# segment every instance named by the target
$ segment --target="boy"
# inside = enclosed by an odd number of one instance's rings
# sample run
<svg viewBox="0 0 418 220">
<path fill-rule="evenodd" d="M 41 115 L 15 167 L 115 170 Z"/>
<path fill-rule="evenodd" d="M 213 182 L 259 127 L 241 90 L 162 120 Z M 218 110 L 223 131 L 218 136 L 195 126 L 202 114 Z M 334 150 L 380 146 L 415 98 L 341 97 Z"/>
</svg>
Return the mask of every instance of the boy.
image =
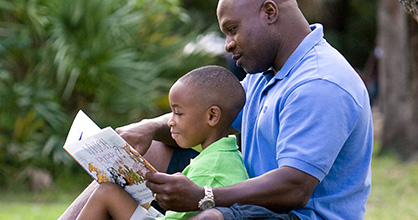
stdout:
<svg viewBox="0 0 418 220">
<path fill-rule="evenodd" d="M 241 155 L 236 146 L 236 141 L 234 137 L 228 137 L 232 123 L 240 112 L 245 103 L 245 92 L 236 77 L 228 70 L 219 66 L 207 66 L 193 70 L 182 77 L 170 88 L 169 98 L 172 114 L 168 124 L 172 137 L 181 148 L 191 148 L 198 145 L 202 146 L 202 152 L 184 169 L 183 174 L 196 184 L 200 186 L 205 186 L 205 190 L 210 191 L 212 187 L 218 187 L 232 185 L 248 178 Z M 101 184 L 93 194 L 77 219 L 142 219 L 160 216 L 153 208 L 148 211 L 134 201 L 125 191 L 114 183 Z M 198 213 L 196 212 L 179 212 L 167 211 L 165 219 L 186 219 Z M 203 205 L 199 209 L 204 209 Z"/>
</svg>

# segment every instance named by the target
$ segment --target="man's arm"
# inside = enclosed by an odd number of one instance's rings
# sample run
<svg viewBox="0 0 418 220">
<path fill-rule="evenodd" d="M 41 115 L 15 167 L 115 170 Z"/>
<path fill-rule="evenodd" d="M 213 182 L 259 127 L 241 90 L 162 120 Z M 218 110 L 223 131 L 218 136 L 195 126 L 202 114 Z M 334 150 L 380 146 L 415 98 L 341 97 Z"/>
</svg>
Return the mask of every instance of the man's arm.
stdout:
<svg viewBox="0 0 418 220">
<path fill-rule="evenodd" d="M 230 206 L 235 203 L 257 205 L 265 207 L 273 211 L 288 211 L 296 208 L 305 206 L 319 181 L 312 176 L 296 169 L 291 167 L 282 167 L 269 172 L 261 176 L 247 180 L 232 186 L 214 189 L 215 203 L 218 206 Z"/>
<path fill-rule="evenodd" d="M 171 113 L 168 113 L 161 116 L 155 118 L 149 119 L 145 119 L 139 122 L 130 124 L 122 127 L 117 128 L 114 130 L 122 136 L 126 141 L 142 155 L 146 153 L 151 144 L 152 140 L 159 141 L 169 146 L 177 146 L 176 142 L 171 138 L 169 125 L 168 127 L 167 123 L 171 117 Z"/>
<path fill-rule="evenodd" d="M 74 200 L 73 202 L 58 219 L 61 220 L 72 220 L 76 219 L 79 214 L 87 202 L 91 195 L 96 189 L 99 185 L 96 181 L 94 181 Z"/>
<path fill-rule="evenodd" d="M 216 206 L 228 207 L 236 203 L 257 205 L 265 207 L 273 211 L 286 211 L 305 206 L 319 181 L 315 178 L 299 170 L 289 167 L 282 167 L 269 172 L 261 176 L 247 180 L 231 186 L 216 188 L 213 189 Z M 177 211 L 193 211 L 198 209 L 197 202 L 203 198 L 203 187 L 199 187 L 189 180 L 180 174 L 172 175 L 149 173 L 147 176 L 147 185 L 157 196 L 159 204 L 164 208 Z"/>
<path fill-rule="evenodd" d="M 171 113 L 168 113 L 161 116 L 155 118 L 149 119 L 145 119 L 139 122 L 127 125 L 116 129 L 117 134 L 118 133 L 149 162 L 160 172 L 166 172 L 174 150 L 172 146 L 177 146 L 176 142 L 171 138 L 170 129 L 167 123 L 171 117 Z"/>
</svg>

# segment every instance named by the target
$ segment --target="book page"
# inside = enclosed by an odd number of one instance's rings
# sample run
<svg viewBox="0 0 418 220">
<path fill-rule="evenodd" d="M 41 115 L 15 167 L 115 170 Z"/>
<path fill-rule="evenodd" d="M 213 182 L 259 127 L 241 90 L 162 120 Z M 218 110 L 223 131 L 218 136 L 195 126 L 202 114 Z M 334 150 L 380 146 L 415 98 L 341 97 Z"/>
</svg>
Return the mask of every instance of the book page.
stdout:
<svg viewBox="0 0 418 220">
<path fill-rule="evenodd" d="M 64 146 L 64 148 L 98 183 L 107 182 L 114 182 L 126 190 L 139 204 L 144 204 L 154 199 L 151 190 L 145 186 L 145 173 L 156 170 L 144 159 L 111 128 L 108 127 L 89 137 L 85 137 L 75 143 Z"/>
<path fill-rule="evenodd" d="M 65 143 L 64 146 L 68 145 L 81 140 L 82 139 L 93 135 L 101 131 L 101 128 L 94 123 L 81 109 L 77 114 L 73 122 L 68 135 Z"/>
</svg>

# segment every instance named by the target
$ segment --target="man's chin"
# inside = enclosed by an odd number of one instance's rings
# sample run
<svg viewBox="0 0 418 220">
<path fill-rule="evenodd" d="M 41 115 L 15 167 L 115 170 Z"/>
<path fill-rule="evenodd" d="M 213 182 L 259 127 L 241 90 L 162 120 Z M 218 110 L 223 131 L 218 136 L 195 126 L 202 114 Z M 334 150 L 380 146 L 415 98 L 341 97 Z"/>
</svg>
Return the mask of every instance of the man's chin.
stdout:
<svg viewBox="0 0 418 220">
<path fill-rule="evenodd" d="M 253 68 L 251 69 L 243 67 L 242 67 L 244 71 L 248 74 L 255 74 L 263 72 L 267 70 L 268 69 L 264 70 L 258 69 Z"/>
<path fill-rule="evenodd" d="M 253 74 L 256 72 L 252 71 L 254 70 L 247 67 L 243 66 L 239 66 L 248 74 Z"/>
<path fill-rule="evenodd" d="M 251 65 L 251 62 L 248 63 L 243 60 L 239 59 L 236 64 L 237 66 L 242 68 L 247 74 L 255 74 L 263 72 L 268 70 L 271 66 L 265 65 L 265 63 L 261 64 L 261 65 L 259 64 Z M 246 65 L 247 64 L 249 65 Z"/>
</svg>

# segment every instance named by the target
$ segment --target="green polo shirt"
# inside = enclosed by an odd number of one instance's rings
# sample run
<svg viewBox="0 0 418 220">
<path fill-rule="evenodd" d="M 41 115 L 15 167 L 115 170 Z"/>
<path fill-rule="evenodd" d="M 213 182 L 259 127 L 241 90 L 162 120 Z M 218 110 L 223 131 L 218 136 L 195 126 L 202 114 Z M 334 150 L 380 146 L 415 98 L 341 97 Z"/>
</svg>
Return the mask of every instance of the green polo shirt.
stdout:
<svg viewBox="0 0 418 220">
<path fill-rule="evenodd" d="M 243 162 L 241 154 L 238 150 L 236 143 L 236 138 L 233 136 L 229 136 L 221 139 L 215 142 L 202 151 L 196 158 L 192 159 L 190 164 L 183 170 L 183 174 L 196 184 L 200 186 L 222 187 L 232 185 L 245 180 L 249 178 Z M 181 212 L 167 211 L 164 219 L 187 219 L 197 214 L 199 211 L 189 212 Z"/>
</svg>

